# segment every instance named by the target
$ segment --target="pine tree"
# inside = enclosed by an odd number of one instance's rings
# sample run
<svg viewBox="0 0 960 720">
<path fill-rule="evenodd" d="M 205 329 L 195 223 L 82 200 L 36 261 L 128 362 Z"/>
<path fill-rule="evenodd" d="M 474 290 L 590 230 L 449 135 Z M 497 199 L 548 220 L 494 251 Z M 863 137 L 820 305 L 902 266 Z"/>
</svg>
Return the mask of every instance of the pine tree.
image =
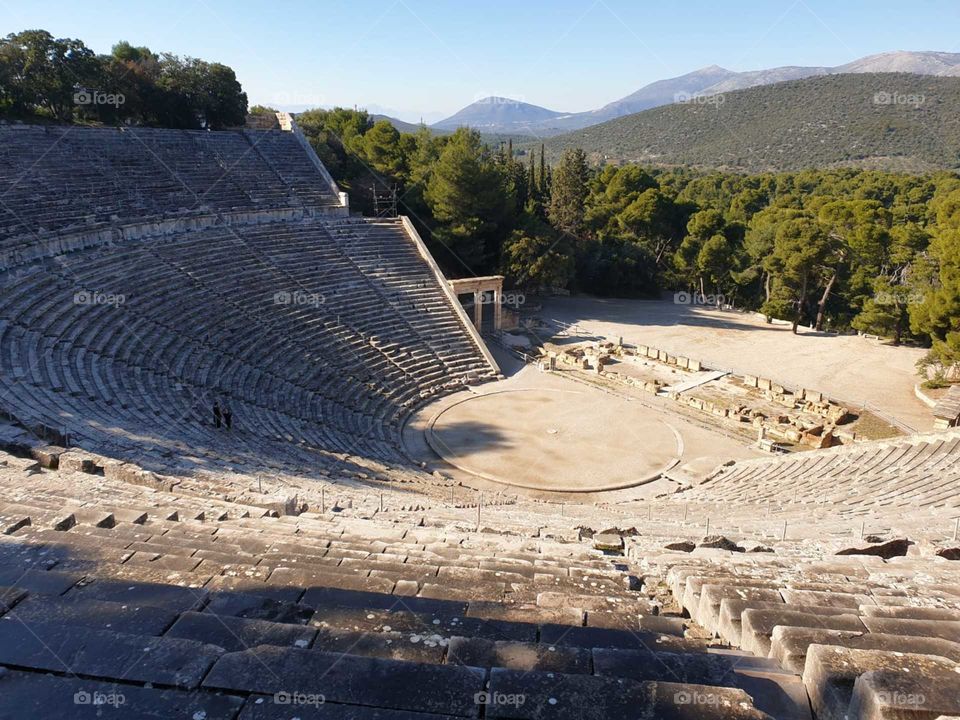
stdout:
<svg viewBox="0 0 960 720">
<path fill-rule="evenodd" d="M 424 197 L 433 216 L 440 224 L 432 235 L 450 250 L 457 259 L 459 272 L 466 270 L 476 274 L 485 274 L 491 270 L 491 261 L 499 255 L 499 239 L 502 235 L 501 226 L 510 220 L 513 199 L 505 190 L 500 169 L 485 154 L 478 133 L 462 128 L 451 134 L 430 175 Z"/>
</svg>

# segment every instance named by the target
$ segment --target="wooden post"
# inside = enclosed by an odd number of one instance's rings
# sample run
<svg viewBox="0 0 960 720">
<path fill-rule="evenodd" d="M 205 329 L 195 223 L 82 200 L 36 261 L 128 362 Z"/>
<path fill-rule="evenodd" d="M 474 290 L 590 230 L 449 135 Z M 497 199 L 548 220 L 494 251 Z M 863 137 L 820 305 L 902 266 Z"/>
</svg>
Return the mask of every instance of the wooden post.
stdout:
<svg viewBox="0 0 960 720">
<path fill-rule="evenodd" d="M 781 541 L 784 541 L 786 539 L 787 531 L 787 527 L 788 523 L 786 519 L 785 518 L 783 525 L 783 527 L 781 537 Z"/>
<path fill-rule="evenodd" d="M 863 539 L 865 530 L 865 521 L 861 520 L 860 531 L 860 536 L 859 534 L 860 539 Z"/>
<path fill-rule="evenodd" d="M 481 513 L 483 501 L 483 491 L 479 491 L 479 495 L 477 507 L 477 531 L 479 532 L 480 527 L 481 523 Z"/>
<path fill-rule="evenodd" d="M 321 485 L 321 514 L 325 513 L 325 486 Z"/>
<path fill-rule="evenodd" d="M 379 492 L 379 511 L 382 513 L 384 509 L 383 498 L 383 492 Z"/>
<path fill-rule="evenodd" d="M 957 541 L 960 536 L 960 516 L 957 517 L 953 537 L 953 541 Z"/>
<path fill-rule="evenodd" d="M 705 535 L 709 536 L 710 528 L 710 517 L 708 516 L 706 520 L 706 526 Z"/>
</svg>

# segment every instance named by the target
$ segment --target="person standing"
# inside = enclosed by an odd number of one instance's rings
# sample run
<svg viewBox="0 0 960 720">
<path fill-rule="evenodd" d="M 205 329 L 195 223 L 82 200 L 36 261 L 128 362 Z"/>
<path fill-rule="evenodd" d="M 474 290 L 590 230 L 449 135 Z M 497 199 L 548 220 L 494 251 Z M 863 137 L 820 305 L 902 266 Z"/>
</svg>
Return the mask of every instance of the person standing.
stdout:
<svg viewBox="0 0 960 720">
<path fill-rule="evenodd" d="M 214 422 L 216 428 L 220 428 L 222 423 L 222 412 L 220 407 L 219 402 L 215 401 L 213 406 L 213 410 Z"/>
</svg>

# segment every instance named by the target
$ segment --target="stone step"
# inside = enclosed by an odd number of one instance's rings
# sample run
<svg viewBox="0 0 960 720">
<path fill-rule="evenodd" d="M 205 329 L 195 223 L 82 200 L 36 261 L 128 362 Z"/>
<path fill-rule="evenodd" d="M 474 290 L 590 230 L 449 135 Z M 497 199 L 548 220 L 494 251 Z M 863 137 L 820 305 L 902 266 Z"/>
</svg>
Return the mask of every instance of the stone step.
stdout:
<svg viewBox="0 0 960 720">
<path fill-rule="evenodd" d="M 126 634 L 75 626 L 65 632 L 63 626 L 53 622 L 20 622 L 5 615 L 0 620 L 0 664 L 35 670 L 74 674 L 112 680 L 137 681 L 188 689 L 197 687 L 214 662 L 224 652 L 221 648 L 187 640 Z"/>
<path fill-rule="evenodd" d="M 240 592 L 228 592 L 216 591 L 210 593 L 208 602 L 202 611 L 212 614 L 258 620 L 302 625 L 307 623 L 314 614 L 314 609 L 305 605 L 262 595 Z"/>
<path fill-rule="evenodd" d="M 858 616 L 854 614 L 848 614 L 828 616 L 781 610 L 764 610 L 748 609 L 742 613 L 742 637 L 741 648 L 762 656 L 768 656 L 770 652 L 771 636 L 777 626 L 818 628 L 864 632 L 866 629 Z"/>
<path fill-rule="evenodd" d="M 737 667 L 735 672 L 737 677 L 736 685 L 751 697 L 756 707 L 777 720 L 812 720 L 812 715 L 806 690 L 799 675 Z"/>
<path fill-rule="evenodd" d="M 250 695 L 237 720 L 290 720 L 295 717 L 304 720 L 454 720 L 455 716 L 425 713 L 350 705 L 320 704 L 311 705 L 310 701 L 317 702 L 318 698 L 285 694 L 269 696 Z"/>
<path fill-rule="evenodd" d="M 922 675 L 904 673 L 901 669 L 876 669 L 859 675 L 855 682 L 851 701 L 847 712 L 848 716 L 873 720 L 895 717 L 900 718 L 939 718 L 943 720 L 960 716 L 960 697 L 956 691 L 958 666 L 951 669 L 941 666 L 931 667 L 927 665 Z"/>
<path fill-rule="evenodd" d="M 579 647 L 588 649 L 601 648 L 644 650 L 651 648 L 666 652 L 702 652 L 706 646 L 704 642 L 680 638 L 670 635 L 603 628 L 575 627 L 552 624 L 540 625 L 540 642 L 544 644 Z"/>
<path fill-rule="evenodd" d="M 558 672 L 574 674 L 590 674 L 592 666 L 590 651 L 582 648 L 541 643 L 498 641 L 473 637 L 454 637 L 449 640 L 446 658 L 447 664 L 453 664 L 487 668 L 500 667 L 514 670 L 529 671 Z"/>
<path fill-rule="evenodd" d="M 533 624 L 465 617 L 444 612 L 423 612 L 417 613 L 406 610 L 385 611 L 369 609 L 335 608 L 319 610 L 311 620 L 311 625 L 320 628 L 336 628 L 371 633 L 395 631 L 408 634 L 437 635 L 446 638 L 463 636 L 493 640 L 524 642 L 537 642 L 538 626 Z"/>
<path fill-rule="evenodd" d="M 27 592 L 21 588 L 6 586 L 0 586 L 0 614 L 6 613 L 27 597 Z"/>
<path fill-rule="evenodd" d="M 469 603 L 466 612 L 466 616 L 486 619 L 537 625 L 543 623 L 559 624 L 580 627 L 584 626 L 585 614 L 581 608 L 571 607 L 548 609 L 528 604 L 508 604 L 482 601 L 474 601 Z"/>
<path fill-rule="evenodd" d="M 595 675 L 627 678 L 638 681 L 656 681 L 743 689 L 751 696 L 756 707 L 778 719 L 809 720 L 810 715 L 805 691 L 799 676 L 781 671 L 777 668 L 751 666 L 744 655 L 709 653 L 679 653 L 659 652 L 653 647 L 649 650 L 631 650 L 597 649 L 593 650 L 594 670 Z"/>
<path fill-rule="evenodd" d="M 102 528 L 113 528 L 116 524 L 116 518 L 111 512 L 96 508 L 69 506 L 63 509 L 62 513 L 65 515 L 72 515 L 75 519 L 77 525 L 89 525 Z"/>
<path fill-rule="evenodd" d="M 308 648 L 313 642 L 317 630 L 300 625 L 289 624 L 206 613 L 186 612 L 181 614 L 171 628 L 165 633 L 164 637 L 180 638 L 221 647 L 230 653 L 261 645 L 274 645 L 282 647 Z"/>
<path fill-rule="evenodd" d="M 321 651 L 418 663 L 439 664 L 443 662 L 444 653 L 449 640 L 428 626 L 419 630 L 403 632 L 395 631 L 368 632 L 328 627 L 317 628 L 317 632 L 312 648 Z"/>
<path fill-rule="evenodd" d="M 733 646 L 738 647 L 742 646 L 742 621 L 744 611 L 751 609 L 781 611 L 786 610 L 786 605 L 780 602 L 768 602 L 737 600 L 726 598 L 721 603 L 720 612 L 717 627 L 717 635 Z M 802 611 L 808 614 L 812 614 L 825 617 L 849 614 L 846 608 L 826 608 L 803 606 Z M 801 611 L 801 609 L 795 606 L 790 610 L 794 612 Z"/>
<path fill-rule="evenodd" d="M 699 606 L 690 613 L 692 618 L 711 634 L 718 635 L 720 622 L 721 606 L 724 600 L 739 601 L 750 604 L 756 602 L 776 604 L 784 602 L 778 590 L 760 587 L 716 585 L 706 584 L 701 589 Z"/>
<path fill-rule="evenodd" d="M 207 591 L 201 588 L 154 582 L 142 582 L 105 578 L 76 586 L 71 589 L 68 597 L 80 599 L 101 600 L 138 606 L 143 605 L 158 607 L 174 613 L 179 613 L 199 609 L 206 602 Z M 170 580 L 182 580 L 174 575 Z"/>
<path fill-rule="evenodd" d="M 960 699 L 956 692 L 960 667 L 957 663 L 938 657 L 898 652 L 854 649 L 823 645 L 811 645 L 808 649 L 803 678 L 815 716 L 820 720 L 841 720 L 850 716 L 867 720 L 885 717 L 935 718 L 940 715 L 952 715 L 960 712 Z M 879 688 L 888 695 L 886 704 L 874 695 Z M 863 675 L 877 677 L 876 683 L 866 681 L 857 686 Z M 888 712 L 876 709 L 884 706 Z"/>
<path fill-rule="evenodd" d="M 942 608 L 928 607 L 893 606 L 862 606 L 859 611 L 862 617 L 890 618 L 926 620 L 960 621 L 960 610 L 954 610 Z"/>
<path fill-rule="evenodd" d="M 585 626 L 593 627 L 635 631 L 641 631 L 683 637 L 689 622 L 683 618 L 673 616 L 657 615 L 634 614 L 621 612 L 587 612 Z"/>
<path fill-rule="evenodd" d="M 210 692 L 174 690 L 104 682 L 76 677 L 66 677 L 30 672 L 6 670 L 0 673 L 0 718 L 43 718 L 47 720 L 100 720 L 104 717 L 114 716 L 138 720 L 149 720 L 157 718 L 202 718 L 206 720 L 233 720 L 243 701 L 239 698 Z"/>
<path fill-rule="evenodd" d="M 430 665 L 309 650 L 260 646 L 250 650 L 225 654 L 217 662 L 203 681 L 203 687 L 246 693 L 299 693 L 315 696 L 322 695 L 326 702 L 433 713 L 467 716 L 477 716 L 476 696 L 483 691 L 485 673 L 482 669 L 449 665 Z"/>
<path fill-rule="evenodd" d="M 32 594 L 61 595 L 77 584 L 84 577 L 82 573 L 62 572 L 55 570 L 41 570 L 30 568 L 5 568 L 0 570 L 0 586 L 9 586 L 13 585 Z"/>
<path fill-rule="evenodd" d="M 19 511 L 5 507 L 0 507 L 0 534 L 5 535 L 9 535 L 14 533 L 31 523 L 31 515 L 27 512 Z"/>
<path fill-rule="evenodd" d="M 960 644 L 939 638 L 930 637 L 904 636 L 870 632 L 854 632 L 816 628 L 776 627 L 772 633 L 770 656 L 777 659 L 784 668 L 802 674 L 807 654 L 807 650 L 810 645 L 830 645 L 849 648 L 907 652 L 916 654 L 937 655 L 960 663 Z"/>
<path fill-rule="evenodd" d="M 862 618 L 863 625 L 872 633 L 880 633 L 921 637 L 934 637 L 960 643 L 960 621 L 913 619 L 874 617 L 867 616 Z"/>
<path fill-rule="evenodd" d="M 120 633 L 149 636 L 159 636 L 175 622 L 177 613 L 161 607 L 86 599 L 79 596 L 51 597 L 40 595 L 31 595 L 14 609 L 9 616 L 27 623 L 40 622 L 107 630 Z"/>
<path fill-rule="evenodd" d="M 707 720 L 770 720 L 769 716 L 754 707 L 749 696 L 739 689 L 661 682 L 638 682 L 621 678 L 541 672 L 529 672 L 496 668 L 490 671 L 489 688 L 483 697 L 486 718 L 509 718 L 517 720 L 538 720 L 543 717 L 558 720 L 634 720 L 639 717 L 662 718 L 694 717 Z"/>
<path fill-rule="evenodd" d="M 70 513 L 64 513 L 59 510 L 48 510 L 15 503 L 3 506 L 3 512 L 5 516 L 17 519 L 27 517 L 31 520 L 27 525 L 36 528 L 51 528 L 57 530 L 67 530 L 77 524 L 76 518 Z M 20 522 L 18 527 L 12 529 L 8 527 L 5 534 L 12 534 L 26 526 Z"/>
</svg>

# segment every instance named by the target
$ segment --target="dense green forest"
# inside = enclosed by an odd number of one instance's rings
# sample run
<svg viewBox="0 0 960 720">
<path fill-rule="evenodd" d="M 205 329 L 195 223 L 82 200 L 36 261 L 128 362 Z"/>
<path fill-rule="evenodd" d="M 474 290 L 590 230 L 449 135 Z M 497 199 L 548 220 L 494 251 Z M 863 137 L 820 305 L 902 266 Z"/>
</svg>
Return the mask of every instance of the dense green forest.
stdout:
<svg viewBox="0 0 960 720">
<path fill-rule="evenodd" d="M 462 129 L 448 136 L 436 136 L 424 127 L 416 133 L 400 133 L 386 121 L 374 122 L 365 112 L 340 109 L 301 113 L 298 121 L 337 180 L 350 192 L 354 203 L 368 211 L 372 186 L 398 188 L 399 211 L 413 217 L 447 272 L 454 276 L 503 272 L 511 286 L 527 289 L 550 287 L 613 296 L 652 296 L 663 290 L 689 290 L 699 299 L 724 302 L 822 329 L 844 331 L 855 329 L 931 346 L 931 371 L 949 373 L 960 367 L 960 177 L 950 171 L 917 176 L 854 168 L 750 175 L 626 165 L 592 168 L 580 149 L 569 149 L 551 166 L 541 151 L 519 154 L 507 144 L 491 149 L 477 133 Z"/>
<path fill-rule="evenodd" d="M 59 39 L 42 30 L 28 30 L 0 38 L 0 118 L 29 121 L 130 123 L 178 128 L 218 128 L 243 125 L 247 109 L 247 98 L 230 67 L 193 58 L 183 58 L 167 53 L 157 54 L 145 47 L 135 47 L 125 42 L 116 43 L 110 55 L 98 55 L 77 39 Z"/>
<path fill-rule="evenodd" d="M 658 107 L 545 140 L 548 159 L 557 159 L 565 149 L 582 148 L 592 162 L 638 162 L 753 172 L 786 171 L 844 166 L 913 172 L 960 168 L 960 78 L 894 73 L 828 75 L 750 88 Z"/>
</svg>

